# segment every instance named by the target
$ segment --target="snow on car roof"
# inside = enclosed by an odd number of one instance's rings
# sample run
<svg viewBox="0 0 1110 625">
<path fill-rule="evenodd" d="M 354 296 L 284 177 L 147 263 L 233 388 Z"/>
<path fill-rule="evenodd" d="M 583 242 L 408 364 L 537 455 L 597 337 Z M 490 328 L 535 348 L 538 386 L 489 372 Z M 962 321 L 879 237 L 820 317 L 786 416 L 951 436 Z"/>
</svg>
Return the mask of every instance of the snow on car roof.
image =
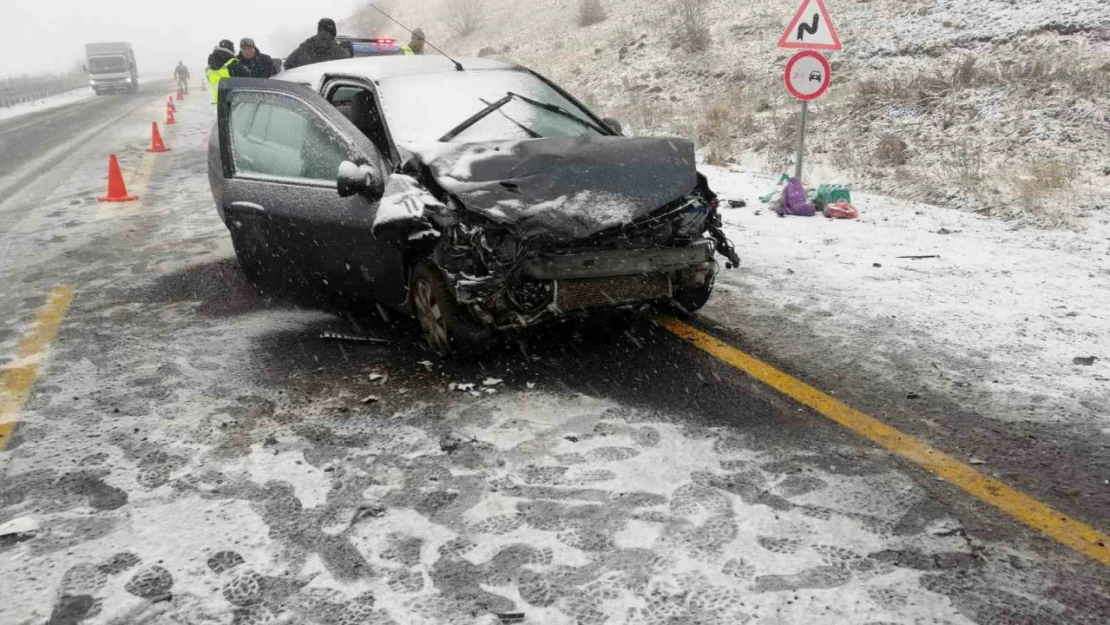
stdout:
<svg viewBox="0 0 1110 625">
<path fill-rule="evenodd" d="M 318 63 L 300 67 L 278 74 L 275 79 L 304 84 L 309 84 L 315 87 L 319 86 L 325 74 L 340 74 L 361 76 L 373 80 L 409 75 L 427 74 L 457 71 L 453 63 L 445 57 L 440 55 L 398 56 L 363 57 Z M 458 58 L 465 71 L 499 69 L 515 69 L 516 65 L 488 59 L 472 58 Z"/>
</svg>

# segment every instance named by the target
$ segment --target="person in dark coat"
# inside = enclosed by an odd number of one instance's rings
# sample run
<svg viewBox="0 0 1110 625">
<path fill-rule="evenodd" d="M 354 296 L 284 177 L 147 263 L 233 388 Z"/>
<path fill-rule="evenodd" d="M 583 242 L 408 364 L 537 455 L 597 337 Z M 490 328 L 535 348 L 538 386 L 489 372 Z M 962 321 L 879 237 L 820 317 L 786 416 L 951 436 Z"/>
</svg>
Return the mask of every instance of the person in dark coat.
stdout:
<svg viewBox="0 0 1110 625">
<path fill-rule="evenodd" d="M 206 76 L 211 86 L 212 96 L 212 105 L 216 104 L 218 100 L 218 84 L 224 78 L 249 76 L 246 68 L 235 55 L 234 44 L 229 40 L 220 40 L 219 44 L 209 56 L 206 71 Z"/>
<path fill-rule="evenodd" d="M 269 78 L 276 73 L 274 61 L 270 56 L 260 52 L 255 44 L 254 40 L 250 38 L 243 38 L 240 43 L 240 51 L 237 57 L 242 64 L 246 69 L 250 77 L 259 78 Z"/>
<path fill-rule="evenodd" d="M 220 40 L 219 44 L 208 57 L 207 70 L 218 71 L 226 65 L 231 76 L 238 76 L 243 77 L 248 75 L 245 67 L 240 62 L 232 63 L 229 66 L 227 62 L 236 57 L 234 50 L 234 44 L 229 40 Z"/>
<path fill-rule="evenodd" d="M 285 59 L 284 66 L 287 70 L 306 65 L 351 57 L 351 51 L 339 44 L 336 40 L 337 29 L 334 20 L 327 18 L 323 18 L 318 23 L 318 31 L 316 35 L 306 40 L 292 53 Z"/>
</svg>

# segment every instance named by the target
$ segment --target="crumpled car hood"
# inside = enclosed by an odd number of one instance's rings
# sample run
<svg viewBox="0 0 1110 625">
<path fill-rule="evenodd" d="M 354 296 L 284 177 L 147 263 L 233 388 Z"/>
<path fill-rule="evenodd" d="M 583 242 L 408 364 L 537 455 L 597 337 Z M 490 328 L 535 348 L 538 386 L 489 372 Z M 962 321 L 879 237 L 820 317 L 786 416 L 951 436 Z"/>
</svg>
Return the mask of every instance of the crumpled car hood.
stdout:
<svg viewBox="0 0 1110 625">
<path fill-rule="evenodd" d="M 671 137 L 587 137 L 579 138 L 549 138 L 478 143 L 439 143 L 409 148 L 430 169 L 437 182 L 468 209 L 515 230 L 521 237 L 568 241 L 579 239 L 628 222 L 689 194 L 696 186 L 694 146 L 689 140 Z"/>
</svg>

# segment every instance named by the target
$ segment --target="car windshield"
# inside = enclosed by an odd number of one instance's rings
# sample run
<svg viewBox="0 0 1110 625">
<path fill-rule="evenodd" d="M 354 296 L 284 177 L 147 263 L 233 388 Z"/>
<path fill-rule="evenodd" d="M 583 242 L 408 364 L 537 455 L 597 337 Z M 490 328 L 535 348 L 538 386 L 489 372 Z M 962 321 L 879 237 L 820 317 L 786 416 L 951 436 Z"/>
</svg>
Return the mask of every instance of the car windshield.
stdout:
<svg viewBox="0 0 1110 625">
<path fill-rule="evenodd" d="M 91 73 L 117 73 L 127 71 L 126 63 L 123 57 L 117 56 L 109 57 L 93 57 L 89 59 L 89 68 Z"/>
<path fill-rule="evenodd" d="M 384 114 L 395 142 L 402 145 L 435 142 L 471 117 L 512 92 L 542 103 L 556 105 L 572 115 L 593 124 L 593 118 L 546 83 L 527 71 L 506 69 L 502 70 L 484 70 L 402 76 L 381 80 L 379 90 Z M 469 142 L 520 139 L 536 136 L 552 137 L 600 136 L 597 130 L 553 111 L 514 98 L 452 138 L 451 142 Z"/>
</svg>

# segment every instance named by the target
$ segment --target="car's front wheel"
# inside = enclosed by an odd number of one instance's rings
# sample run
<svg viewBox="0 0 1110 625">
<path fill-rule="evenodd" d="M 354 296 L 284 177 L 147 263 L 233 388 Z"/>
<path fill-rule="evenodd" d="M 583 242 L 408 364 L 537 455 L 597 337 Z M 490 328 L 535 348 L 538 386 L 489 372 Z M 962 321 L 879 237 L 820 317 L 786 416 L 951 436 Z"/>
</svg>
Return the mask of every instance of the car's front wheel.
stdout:
<svg viewBox="0 0 1110 625">
<path fill-rule="evenodd" d="M 432 262 L 426 261 L 415 268 L 412 283 L 412 302 L 413 312 L 420 324 L 424 339 L 433 352 L 442 357 L 467 357 L 477 355 L 489 348 L 494 334 L 490 328 L 482 326 L 455 298 L 448 287 L 441 271 Z"/>
</svg>

